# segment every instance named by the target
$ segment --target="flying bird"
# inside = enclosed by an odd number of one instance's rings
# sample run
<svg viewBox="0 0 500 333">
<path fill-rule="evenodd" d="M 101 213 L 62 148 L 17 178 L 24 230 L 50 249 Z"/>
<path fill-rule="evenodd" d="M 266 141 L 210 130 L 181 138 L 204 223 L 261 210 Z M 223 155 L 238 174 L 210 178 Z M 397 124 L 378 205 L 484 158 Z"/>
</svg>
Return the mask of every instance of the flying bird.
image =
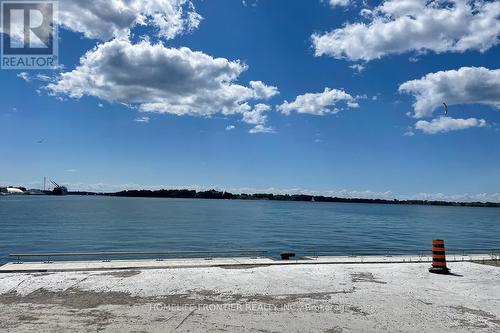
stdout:
<svg viewBox="0 0 500 333">
<path fill-rule="evenodd" d="M 43 143 L 45 139 L 40 139 L 42 140 L 37 141 L 37 144 L 42 144 Z"/>
<path fill-rule="evenodd" d="M 445 103 L 443 103 L 444 107 L 444 112 L 446 117 L 448 114 L 448 105 Z"/>
</svg>

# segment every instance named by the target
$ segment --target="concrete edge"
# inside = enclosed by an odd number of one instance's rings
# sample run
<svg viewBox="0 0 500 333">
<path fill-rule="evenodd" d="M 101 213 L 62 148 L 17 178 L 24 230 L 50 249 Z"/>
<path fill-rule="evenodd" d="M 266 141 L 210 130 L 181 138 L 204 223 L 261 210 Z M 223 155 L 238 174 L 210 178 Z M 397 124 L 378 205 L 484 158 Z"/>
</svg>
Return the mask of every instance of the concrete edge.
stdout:
<svg viewBox="0 0 500 333">
<path fill-rule="evenodd" d="M 395 260 L 383 260 L 382 257 L 355 257 L 351 258 L 339 257 L 318 257 L 314 258 L 291 260 L 275 260 L 268 258 L 250 259 L 242 260 L 242 258 L 224 258 L 234 260 L 234 262 L 218 263 L 216 259 L 213 263 L 195 263 L 187 259 L 185 264 L 181 263 L 169 264 L 167 260 L 159 261 L 165 265 L 158 264 L 155 260 L 136 260 L 135 266 L 133 261 L 127 261 L 125 265 L 120 266 L 120 260 L 112 261 L 58 262 L 46 263 L 42 262 L 8 263 L 0 267 L 0 274 L 13 273 L 34 273 L 67 272 L 102 271 L 135 270 L 172 269 L 201 268 L 210 268 L 214 267 L 240 269 L 247 269 L 259 267 L 303 265 L 331 265 L 374 264 L 407 264 L 426 263 L 430 264 L 433 261 L 429 258 L 421 258 L 409 257 L 405 258 L 399 257 Z M 489 255 L 476 255 L 466 258 L 458 259 L 447 259 L 447 263 L 466 262 L 479 263 L 477 262 L 489 263 L 493 262 L 498 263 L 499 259 L 486 259 Z M 90 267 L 85 267 L 85 264 L 99 264 L 102 266 Z M 258 262 L 259 259 L 269 259 L 269 260 Z M 57 265 L 57 268 L 51 268 L 50 265 Z M 147 262 L 144 265 L 139 264 Z"/>
</svg>

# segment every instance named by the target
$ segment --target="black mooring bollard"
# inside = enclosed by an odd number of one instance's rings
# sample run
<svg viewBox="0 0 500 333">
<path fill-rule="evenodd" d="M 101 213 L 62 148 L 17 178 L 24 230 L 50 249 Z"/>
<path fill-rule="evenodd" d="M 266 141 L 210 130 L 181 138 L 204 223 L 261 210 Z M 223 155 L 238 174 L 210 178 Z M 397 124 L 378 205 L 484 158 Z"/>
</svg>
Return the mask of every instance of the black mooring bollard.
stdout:
<svg viewBox="0 0 500 333">
<path fill-rule="evenodd" d="M 295 257 L 295 253 L 291 252 L 282 252 L 280 255 L 282 260 L 289 260 L 291 256 L 292 257 Z"/>
</svg>

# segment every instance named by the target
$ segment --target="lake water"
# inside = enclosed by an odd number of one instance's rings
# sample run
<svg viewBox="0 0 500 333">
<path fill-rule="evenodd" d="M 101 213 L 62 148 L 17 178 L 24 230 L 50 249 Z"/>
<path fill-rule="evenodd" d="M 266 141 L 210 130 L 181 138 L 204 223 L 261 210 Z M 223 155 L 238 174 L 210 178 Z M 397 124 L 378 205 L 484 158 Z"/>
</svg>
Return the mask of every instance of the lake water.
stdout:
<svg viewBox="0 0 500 333">
<path fill-rule="evenodd" d="M 59 252 L 78 251 L 215 251 L 241 249 L 269 250 L 273 256 L 284 250 L 292 250 L 301 253 L 306 249 L 314 247 L 327 248 L 382 249 L 387 248 L 407 250 L 429 249 L 432 238 L 444 238 L 448 248 L 500 248 L 500 220 L 499 209 L 365 204 L 253 201 L 204 200 L 149 198 L 128 198 L 73 196 L 58 197 L 46 196 L 0 197 L 0 261 L 5 262 L 7 253 L 51 251 Z"/>
</svg>

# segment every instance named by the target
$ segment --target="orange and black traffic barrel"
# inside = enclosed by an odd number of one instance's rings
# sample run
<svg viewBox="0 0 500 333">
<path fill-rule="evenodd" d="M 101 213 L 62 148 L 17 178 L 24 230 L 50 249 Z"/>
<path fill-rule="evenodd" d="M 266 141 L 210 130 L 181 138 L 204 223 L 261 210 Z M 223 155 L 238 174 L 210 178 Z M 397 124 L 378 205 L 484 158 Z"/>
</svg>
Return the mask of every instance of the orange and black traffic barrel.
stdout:
<svg viewBox="0 0 500 333">
<path fill-rule="evenodd" d="M 444 240 L 437 239 L 432 241 L 432 267 L 428 271 L 432 273 L 447 274 L 450 272 L 446 265 L 446 258 L 445 251 Z"/>
</svg>

